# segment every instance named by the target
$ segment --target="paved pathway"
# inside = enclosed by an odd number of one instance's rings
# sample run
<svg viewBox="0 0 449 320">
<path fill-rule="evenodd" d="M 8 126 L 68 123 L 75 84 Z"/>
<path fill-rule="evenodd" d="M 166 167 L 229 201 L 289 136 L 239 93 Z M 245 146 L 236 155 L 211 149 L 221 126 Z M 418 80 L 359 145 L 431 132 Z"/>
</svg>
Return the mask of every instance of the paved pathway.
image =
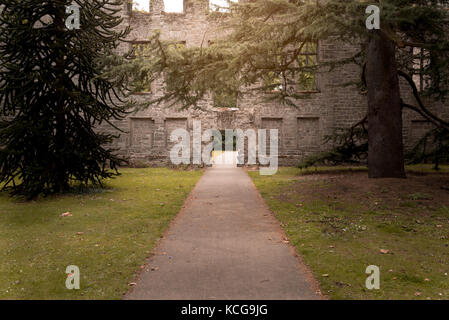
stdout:
<svg viewBox="0 0 449 320">
<path fill-rule="evenodd" d="M 209 168 L 195 187 L 184 207 L 174 221 L 165 236 L 156 247 L 154 256 L 148 260 L 148 264 L 137 280 L 137 285 L 126 295 L 124 299 L 292 299 L 319 299 L 318 289 L 308 269 L 302 264 L 291 246 L 283 241 L 284 234 L 278 222 L 272 215 L 245 171 L 240 168 L 230 167 Z"/>
</svg>

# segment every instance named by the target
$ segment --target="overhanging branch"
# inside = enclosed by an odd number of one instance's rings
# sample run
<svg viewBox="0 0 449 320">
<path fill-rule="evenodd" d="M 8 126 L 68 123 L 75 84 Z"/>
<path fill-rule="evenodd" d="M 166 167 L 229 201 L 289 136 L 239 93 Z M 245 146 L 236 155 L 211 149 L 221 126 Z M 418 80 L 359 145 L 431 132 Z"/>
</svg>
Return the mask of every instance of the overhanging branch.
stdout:
<svg viewBox="0 0 449 320">
<path fill-rule="evenodd" d="M 426 119 L 432 119 L 432 122 L 437 123 L 439 124 L 436 126 L 442 127 L 448 130 L 449 130 L 449 123 L 438 117 L 428 110 L 424 105 L 419 95 L 419 93 L 415 84 L 412 78 L 406 73 L 400 70 L 398 70 L 398 75 L 404 78 L 412 88 L 413 94 L 419 106 L 419 108 L 414 107 L 410 109 L 417 111 L 419 110 L 421 115 L 425 116 Z M 412 106 L 401 103 L 403 105 L 407 107 L 412 107 Z"/>
</svg>

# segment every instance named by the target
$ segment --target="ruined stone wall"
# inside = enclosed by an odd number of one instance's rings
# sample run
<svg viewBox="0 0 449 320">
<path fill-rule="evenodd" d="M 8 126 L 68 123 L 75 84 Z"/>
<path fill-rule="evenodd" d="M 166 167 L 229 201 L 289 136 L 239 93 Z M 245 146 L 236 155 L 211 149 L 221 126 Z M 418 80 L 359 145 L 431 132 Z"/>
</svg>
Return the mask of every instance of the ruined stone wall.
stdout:
<svg viewBox="0 0 449 320">
<path fill-rule="evenodd" d="M 169 108 L 164 106 L 152 107 L 131 115 L 125 120 L 116 122 L 115 125 L 125 131 L 115 143 L 120 152 L 135 163 L 169 164 L 169 149 L 174 145 L 169 140 L 171 131 L 178 128 L 185 128 L 192 132 L 193 120 L 201 120 L 202 130 L 211 129 L 255 129 L 262 128 L 279 130 L 279 164 L 284 165 L 293 165 L 305 156 L 328 149 L 330 145 L 323 145 L 322 140 L 324 136 L 332 133 L 334 129 L 349 126 L 359 121 L 366 113 L 366 97 L 353 87 L 341 87 L 342 83 L 360 78 L 360 70 L 358 66 L 345 65 L 332 71 L 324 70 L 317 75 L 317 91 L 298 101 L 296 108 L 274 103 L 263 102 L 260 96 L 249 95 L 239 100 L 236 109 L 214 108 L 212 99 L 205 99 L 202 103 L 203 110 L 189 110 L 179 111 L 176 107 Z M 188 46 L 206 45 L 219 35 L 213 20 L 208 17 L 207 0 L 203 5 L 185 0 L 183 13 L 164 13 L 163 0 L 152 0 L 150 13 L 132 12 L 124 8 L 125 23 L 133 28 L 128 40 L 143 41 L 149 38 L 154 30 L 160 30 L 162 39 L 183 41 Z M 321 41 L 318 46 L 318 62 L 324 62 L 350 56 L 357 49 L 348 44 L 329 41 Z M 404 111 L 404 129 L 405 145 L 409 144 L 416 132 L 422 129 L 417 121 L 417 115 Z M 161 94 L 162 79 L 152 84 L 152 93 L 137 95 L 136 99 L 144 101 Z M 120 49 L 124 51 L 130 49 L 124 44 Z M 114 130 L 103 126 L 103 130 Z"/>
</svg>

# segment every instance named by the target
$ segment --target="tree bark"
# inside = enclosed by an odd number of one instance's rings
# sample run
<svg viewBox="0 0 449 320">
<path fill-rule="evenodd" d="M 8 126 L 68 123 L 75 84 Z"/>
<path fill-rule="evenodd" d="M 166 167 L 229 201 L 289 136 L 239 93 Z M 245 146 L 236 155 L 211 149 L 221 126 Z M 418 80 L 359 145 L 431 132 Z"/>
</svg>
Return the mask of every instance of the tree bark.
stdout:
<svg viewBox="0 0 449 320">
<path fill-rule="evenodd" d="M 389 177 L 400 178 L 405 178 L 402 132 L 402 117 L 399 82 L 395 54 L 395 44 L 380 30 L 373 30 L 367 48 L 366 81 L 368 92 L 368 172 L 370 178 L 385 178 Z"/>
</svg>

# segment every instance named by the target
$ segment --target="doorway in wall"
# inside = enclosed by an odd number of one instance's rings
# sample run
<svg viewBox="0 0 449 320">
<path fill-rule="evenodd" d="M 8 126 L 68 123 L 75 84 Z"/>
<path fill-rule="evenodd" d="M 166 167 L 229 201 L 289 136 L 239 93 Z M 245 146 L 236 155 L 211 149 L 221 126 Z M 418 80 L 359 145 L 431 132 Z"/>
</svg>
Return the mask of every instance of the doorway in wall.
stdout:
<svg viewBox="0 0 449 320">
<path fill-rule="evenodd" d="M 226 137 L 226 130 L 220 130 L 221 137 L 221 141 L 215 141 L 216 144 L 221 142 L 221 147 L 216 145 L 214 147 L 215 150 L 222 150 L 220 151 L 212 151 L 212 162 L 214 166 L 237 166 L 237 158 L 238 154 L 237 149 L 237 140 L 235 135 L 229 135 Z"/>
</svg>

